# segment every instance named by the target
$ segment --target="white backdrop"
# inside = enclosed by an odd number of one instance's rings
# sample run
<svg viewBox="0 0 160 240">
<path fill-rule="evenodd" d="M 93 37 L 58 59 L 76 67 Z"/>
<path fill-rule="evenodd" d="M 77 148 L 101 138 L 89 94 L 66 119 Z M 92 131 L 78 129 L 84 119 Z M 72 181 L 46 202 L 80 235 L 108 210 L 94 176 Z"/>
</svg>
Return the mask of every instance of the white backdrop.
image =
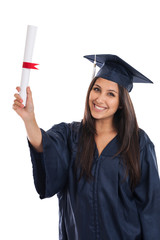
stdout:
<svg viewBox="0 0 160 240">
<path fill-rule="evenodd" d="M 0 239 L 6 240 L 15 239 L 19 240 L 38 239 L 58 239 L 58 201 L 56 196 L 45 200 L 40 200 L 34 188 L 32 176 L 32 170 L 24 126 L 21 120 L 12 109 L 12 105 L 16 86 L 20 85 L 21 73 L 27 26 L 29 24 L 38 26 L 38 30 L 33 57 L 33 62 L 40 63 L 39 71 L 32 70 L 30 78 L 30 84 L 33 94 L 36 115 L 39 126 L 46 130 L 56 123 L 82 120 L 86 93 L 91 78 L 93 65 L 82 57 L 84 55 L 97 53 L 110 53 L 118 55 L 153 81 L 155 84 L 136 84 L 131 94 L 140 127 L 146 131 L 155 145 L 159 166 L 160 164 L 160 116 L 159 112 L 160 94 L 159 58 L 160 52 L 160 18 L 158 1 L 136 0 L 132 1 L 124 0 L 97 0 L 66 0 L 57 1 L 51 0 L 13 0 L 6 0 L 0 2 L 0 72 L 1 90 L 0 99 L 1 109 L 0 128 L 1 132 L 0 187 L 0 218 L 1 224 Z"/>
</svg>

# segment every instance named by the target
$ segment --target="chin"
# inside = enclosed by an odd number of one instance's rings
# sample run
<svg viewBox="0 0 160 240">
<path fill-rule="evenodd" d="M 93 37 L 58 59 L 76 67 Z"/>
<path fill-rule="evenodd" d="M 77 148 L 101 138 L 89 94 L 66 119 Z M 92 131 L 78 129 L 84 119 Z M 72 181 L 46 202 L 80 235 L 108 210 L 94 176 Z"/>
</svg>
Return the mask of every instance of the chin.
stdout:
<svg viewBox="0 0 160 240">
<path fill-rule="evenodd" d="M 94 119 L 96 120 L 100 120 L 107 119 L 107 117 L 102 116 L 98 116 L 95 114 L 91 114 Z"/>
<path fill-rule="evenodd" d="M 100 117 L 100 114 L 92 114 L 91 112 L 92 117 L 96 120 L 106 120 L 107 121 L 112 119 L 113 120 L 114 115 L 103 116 L 102 114 Z"/>
</svg>

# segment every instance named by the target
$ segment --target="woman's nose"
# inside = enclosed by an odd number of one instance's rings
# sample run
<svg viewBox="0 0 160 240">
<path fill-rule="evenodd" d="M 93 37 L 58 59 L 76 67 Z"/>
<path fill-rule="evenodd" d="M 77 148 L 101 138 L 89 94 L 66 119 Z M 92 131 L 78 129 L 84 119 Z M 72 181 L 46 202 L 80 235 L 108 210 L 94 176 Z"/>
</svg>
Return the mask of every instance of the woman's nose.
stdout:
<svg viewBox="0 0 160 240">
<path fill-rule="evenodd" d="M 104 94 L 100 94 L 99 97 L 98 95 L 96 99 L 97 103 L 103 103 L 105 99 L 105 98 Z"/>
</svg>

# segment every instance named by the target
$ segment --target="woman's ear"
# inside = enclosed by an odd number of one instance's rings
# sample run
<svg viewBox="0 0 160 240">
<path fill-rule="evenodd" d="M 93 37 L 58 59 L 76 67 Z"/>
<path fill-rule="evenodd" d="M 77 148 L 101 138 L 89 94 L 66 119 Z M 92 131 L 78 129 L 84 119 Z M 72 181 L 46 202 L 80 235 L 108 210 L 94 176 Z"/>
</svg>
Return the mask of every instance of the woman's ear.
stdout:
<svg viewBox="0 0 160 240">
<path fill-rule="evenodd" d="M 119 108 L 120 109 L 124 108 L 120 105 Z"/>
</svg>

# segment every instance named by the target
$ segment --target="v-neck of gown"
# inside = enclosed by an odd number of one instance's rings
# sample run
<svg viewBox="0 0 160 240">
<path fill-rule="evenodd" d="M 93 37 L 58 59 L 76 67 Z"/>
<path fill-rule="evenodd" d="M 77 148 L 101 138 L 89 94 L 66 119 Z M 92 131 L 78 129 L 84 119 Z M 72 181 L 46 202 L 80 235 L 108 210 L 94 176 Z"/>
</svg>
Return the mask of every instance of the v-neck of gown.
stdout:
<svg viewBox="0 0 160 240">
<path fill-rule="evenodd" d="M 96 142 L 95 143 L 95 154 L 97 158 L 98 156 L 98 158 L 102 155 L 110 155 L 112 156 L 117 153 L 118 149 L 119 149 L 118 146 L 119 148 L 118 139 L 118 134 L 114 137 L 113 137 L 103 149 L 100 155 L 98 149 Z"/>
</svg>

